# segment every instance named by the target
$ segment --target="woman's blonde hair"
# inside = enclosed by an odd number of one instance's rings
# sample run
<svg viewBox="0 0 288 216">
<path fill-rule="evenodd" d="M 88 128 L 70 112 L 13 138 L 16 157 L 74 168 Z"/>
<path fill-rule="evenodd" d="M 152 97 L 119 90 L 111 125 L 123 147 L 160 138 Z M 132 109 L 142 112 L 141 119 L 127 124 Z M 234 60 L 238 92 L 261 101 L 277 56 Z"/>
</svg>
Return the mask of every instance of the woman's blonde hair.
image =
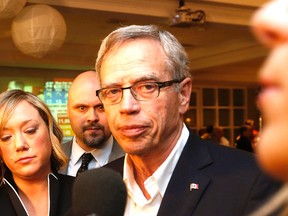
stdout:
<svg viewBox="0 0 288 216">
<path fill-rule="evenodd" d="M 0 134 L 19 103 L 23 100 L 27 102 L 37 110 L 45 123 L 48 129 L 50 139 L 52 147 L 51 162 L 51 168 L 53 172 L 57 172 L 61 167 L 67 166 L 68 159 L 64 152 L 62 151 L 61 144 L 63 137 L 62 131 L 58 125 L 53 117 L 51 112 L 47 105 L 40 99 L 38 97 L 31 93 L 20 90 L 9 90 L 11 91 L 6 91 L 0 94 L 0 107 L 1 111 L 0 116 Z M 6 166 L 0 157 L 0 184 L 2 183 L 4 176 Z"/>
</svg>

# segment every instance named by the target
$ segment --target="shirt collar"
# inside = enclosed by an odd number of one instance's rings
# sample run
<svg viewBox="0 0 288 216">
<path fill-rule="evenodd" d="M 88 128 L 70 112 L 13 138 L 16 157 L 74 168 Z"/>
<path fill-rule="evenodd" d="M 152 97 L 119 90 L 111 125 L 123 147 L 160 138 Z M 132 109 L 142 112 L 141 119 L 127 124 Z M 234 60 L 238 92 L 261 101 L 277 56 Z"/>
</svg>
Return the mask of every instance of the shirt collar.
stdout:
<svg viewBox="0 0 288 216">
<path fill-rule="evenodd" d="M 169 155 L 166 159 L 156 171 L 152 174 L 152 178 L 154 178 L 158 184 L 159 190 L 161 194 L 162 198 L 163 197 L 166 189 L 171 177 L 175 167 L 179 159 L 183 149 L 188 139 L 189 135 L 189 131 L 185 124 L 183 124 L 183 126 L 181 134 L 175 146 Z M 135 181 L 133 171 L 133 166 L 129 158 L 126 153 L 124 164 L 123 175 L 123 179 L 127 186 L 128 190 L 132 190 L 133 186 L 135 189 Z M 146 182 L 149 178 L 145 181 Z"/>
<path fill-rule="evenodd" d="M 112 134 L 107 141 L 104 143 L 103 148 L 99 149 L 97 148 L 90 152 L 93 156 L 96 161 L 102 166 L 106 164 L 112 151 L 113 145 L 113 139 Z M 76 137 L 74 135 L 72 146 L 71 154 L 70 159 L 74 165 L 78 162 L 85 151 L 85 150 L 80 147 L 77 143 L 76 141 Z"/>
<path fill-rule="evenodd" d="M 175 146 L 167 158 L 161 165 L 153 174 L 154 177 L 158 183 L 159 187 L 162 197 L 163 197 L 175 167 L 180 157 L 184 147 L 188 139 L 189 135 L 189 131 L 185 125 L 184 125 L 182 129 L 182 133 Z"/>
</svg>

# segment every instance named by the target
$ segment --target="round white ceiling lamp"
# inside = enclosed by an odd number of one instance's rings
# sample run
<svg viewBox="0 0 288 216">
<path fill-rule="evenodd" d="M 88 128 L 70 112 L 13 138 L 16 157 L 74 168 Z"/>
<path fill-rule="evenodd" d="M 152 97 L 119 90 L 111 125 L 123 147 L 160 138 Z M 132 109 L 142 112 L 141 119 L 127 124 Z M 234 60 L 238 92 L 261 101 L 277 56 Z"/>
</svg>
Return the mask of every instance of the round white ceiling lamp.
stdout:
<svg viewBox="0 0 288 216">
<path fill-rule="evenodd" d="M 22 10 L 26 3 L 26 0 L 0 0 L 0 19 L 7 19 L 11 18 L 15 16 Z"/>
<path fill-rule="evenodd" d="M 32 57 L 41 58 L 50 53 L 60 48 L 64 42 L 66 37 L 66 32 L 67 30 L 65 21 L 63 17 L 57 10 L 50 6 L 42 4 L 38 4 L 25 7 L 14 19 L 12 23 L 12 38 L 15 45 L 21 52 Z"/>
</svg>

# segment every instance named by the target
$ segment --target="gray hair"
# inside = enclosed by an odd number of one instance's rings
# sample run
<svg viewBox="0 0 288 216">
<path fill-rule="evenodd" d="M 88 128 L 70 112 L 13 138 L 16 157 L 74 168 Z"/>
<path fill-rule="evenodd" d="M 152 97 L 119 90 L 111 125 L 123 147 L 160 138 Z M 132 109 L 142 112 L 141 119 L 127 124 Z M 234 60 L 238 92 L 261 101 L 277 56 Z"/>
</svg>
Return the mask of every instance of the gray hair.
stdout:
<svg viewBox="0 0 288 216">
<path fill-rule="evenodd" d="M 171 74 L 173 79 L 182 79 L 186 77 L 191 77 L 188 57 L 186 51 L 180 43 L 172 34 L 165 30 L 157 26 L 153 25 L 129 25 L 131 26 L 122 27 L 117 29 L 109 34 L 103 41 L 100 47 L 97 58 L 95 67 L 96 71 L 100 75 L 101 71 L 101 67 L 103 62 L 109 51 L 125 42 L 129 40 L 135 40 L 141 38 L 149 38 L 156 41 L 159 41 L 165 52 L 167 57 L 166 64 L 168 70 Z"/>
</svg>

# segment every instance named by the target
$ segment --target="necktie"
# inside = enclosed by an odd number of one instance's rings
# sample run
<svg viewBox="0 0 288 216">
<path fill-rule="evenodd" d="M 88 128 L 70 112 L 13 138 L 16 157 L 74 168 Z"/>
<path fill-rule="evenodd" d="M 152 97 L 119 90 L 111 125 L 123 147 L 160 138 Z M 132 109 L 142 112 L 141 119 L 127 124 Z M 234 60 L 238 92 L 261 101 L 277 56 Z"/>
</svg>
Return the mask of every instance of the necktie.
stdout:
<svg viewBox="0 0 288 216">
<path fill-rule="evenodd" d="M 77 172 L 77 175 L 76 176 L 82 172 L 88 169 L 88 165 L 89 163 L 93 158 L 92 154 L 90 153 L 85 153 L 81 156 L 82 162 L 82 163 L 80 167 Z"/>
</svg>

